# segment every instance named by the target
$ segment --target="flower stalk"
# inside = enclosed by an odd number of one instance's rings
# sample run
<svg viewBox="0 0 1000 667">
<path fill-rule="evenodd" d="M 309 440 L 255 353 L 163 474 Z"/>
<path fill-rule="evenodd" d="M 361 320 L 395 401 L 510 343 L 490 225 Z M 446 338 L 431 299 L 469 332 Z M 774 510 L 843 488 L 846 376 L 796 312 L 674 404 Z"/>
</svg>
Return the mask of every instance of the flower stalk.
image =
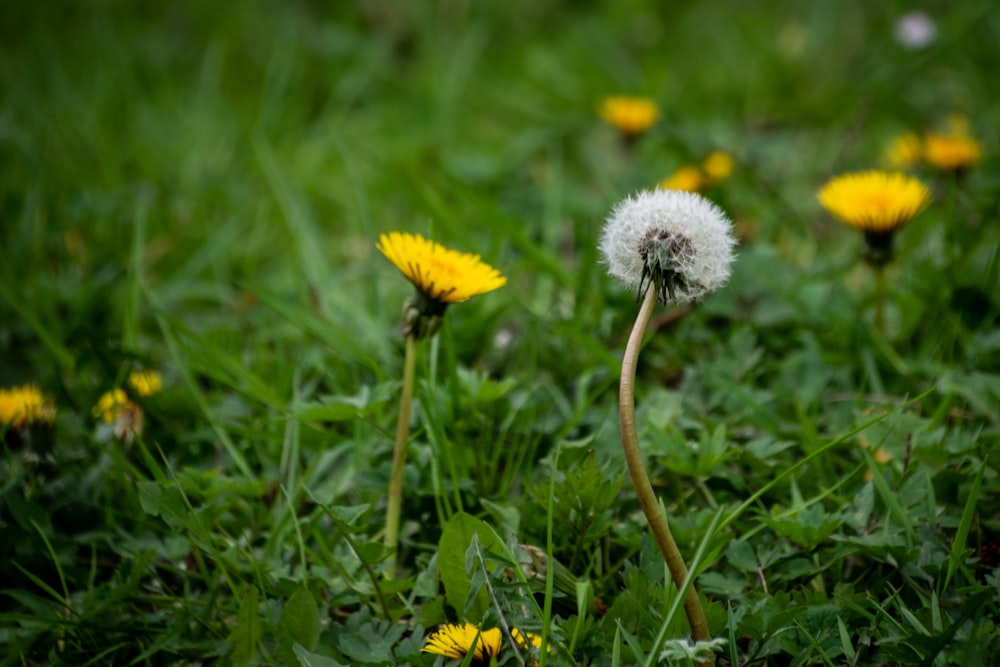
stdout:
<svg viewBox="0 0 1000 667">
<path fill-rule="evenodd" d="M 405 353 L 402 392 L 394 446 L 387 505 L 385 536 L 384 541 L 385 545 L 391 552 L 386 570 L 386 577 L 390 579 L 395 577 L 397 562 L 397 550 L 401 513 L 404 467 L 409 434 L 410 417 L 414 387 L 417 339 L 414 335 L 406 335 Z"/>
<path fill-rule="evenodd" d="M 394 447 L 387 504 L 384 544 L 391 551 L 386 570 L 386 578 L 395 578 L 398 556 L 397 551 L 401 516 L 403 477 L 414 383 L 416 350 L 419 341 L 432 337 L 439 329 L 448 306 L 494 290 L 506 284 L 506 279 L 494 268 L 483 262 L 479 255 L 457 252 L 420 236 L 401 232 L 392 232 L 381 235 L 376 246 L 416 288 L 416 294 L 404 302 L 402 332 L 406 342 L 402 393 Z"/>
<path fill-rule="evenodd" d="M 646 289 L 640 310 L 629 337 L 622 363 L 619 398 L 621 437 L 628 470 L 641 507 L 676 587 L 680 590 L 688 576 L 688 571 L 670 530 L 666 517 L 654 492 L 646 470 L 639 444 L 635 421 L 634 387 L 639 353 L 644 334 L 649 324 L 657 302 L 658 285 L 651 283 Z M 691 585 L 688 589 L 684 602 L 684 609 L 689 621 L 694 641 L 710 641 L 711 637 L 706 618 L 695 587 Z M 708 664 L 714 665 L 714 656 Z"/>
</svg>

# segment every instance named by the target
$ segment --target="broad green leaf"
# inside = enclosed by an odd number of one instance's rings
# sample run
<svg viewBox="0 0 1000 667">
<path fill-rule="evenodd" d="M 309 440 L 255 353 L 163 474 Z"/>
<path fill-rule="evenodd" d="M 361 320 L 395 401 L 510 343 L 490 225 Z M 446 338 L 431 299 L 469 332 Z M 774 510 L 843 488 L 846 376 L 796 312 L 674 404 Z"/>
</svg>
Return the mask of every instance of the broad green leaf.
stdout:
<svg viewBox="0 0 1000 667">
<path fill-rule="evenodd" d="M 259 595 L 257 587 L 250 585 L 245 597 L 240 606 L 235 628 L 229 638 L 233 645 L 231 656 L 234 667 L 247 667 L 255 661 L 257 654 L 257 645 L 261 636 L 261 623 L 258 613 L 258 603 Z"/>
<path fill-rule="evenodd" d="M 153 516 L 159 516 L 173 528 L 182 528 L 185 524 L 185 518 L 187 514 L 187 508 L 180 490 L 172 485 L 165 486 L 155 481 L 144 481 L 138 483 L 139 497 L 142 508 L 149 514 Z"/>
<path fill-rule="evenodd" d="M 489 526 L 480 520 L 464 512 L 459 512 L 452 516 L 444 528 L 439 542 L 438 565 L 448 604 L 460 611 L 465 609 L 472 583 L 472 575 L 466 568 L 466 554 L 471 543 L 473 535 L 477 535 L 483 551 L 503 551 L 503 543 Z M 478 622 L 487 609 L 487 600 L 484 593 L 482 598 L 469 608 L 467 622 Z"/>
<path fill-rule="evenodd" d="M 308 588 L 303 587 L 296 591 L 286 602 L 282 613 L 281 624 L 289 633 L 296 643 L 311 651 L 316 648 L 320 634 L 320 625 L 319 610 L 314 597 Z"/>
</svg>

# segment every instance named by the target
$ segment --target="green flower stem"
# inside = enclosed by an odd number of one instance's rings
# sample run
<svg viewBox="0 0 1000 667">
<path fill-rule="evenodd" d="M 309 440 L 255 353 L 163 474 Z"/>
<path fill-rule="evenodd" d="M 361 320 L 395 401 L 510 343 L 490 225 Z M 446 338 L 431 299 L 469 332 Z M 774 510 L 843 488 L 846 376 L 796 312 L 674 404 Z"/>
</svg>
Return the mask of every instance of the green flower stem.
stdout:
<svg viewBox="0 0 1000 667">
<path fill-rule="evenodd" d="M 409 434 L 410 415 L 414 385 L 417 339 L 413 334 L 406 336 L 406 342 L 402 393 L 394 447 L 390 482 L 388 495 L 384 544 L 391 552 L 385 573 L 387 578 L 392 579 L 396 574 L 397 555 L 396 550 L 398 543 L 403 485 L 403 475 L 406 451 Z"/>
<path fill-rule="evenodd" d="M 675 542 L 647 474 L 639 444 L 635 422 L 634 386 L 639 353 L 643 336 L 652 316 L 657 300 L 657 287 L 652 283 L 647 289 L 638 315 L 628 341 L 623 360 L 620 384 L 620 424 L 623 447 L 630 475 L 641 507 L 646 517 L 675 585 L 680 589 L 688 575 L 688 571 Z M 694 585 L 688 589 L 684 605 L 691 628 L 694 641 L 707 641 L 711 639 L 705 615 Z"/>
<path fill-rule="evenodd" d="M 882 334 L 886 335 L 885 322 L 885 302 L 887 298 L 887 286 L 884 266 L 873 267 L 875 274 L 875 305 L 874 324 L 876 329 Z"/>
</svg>

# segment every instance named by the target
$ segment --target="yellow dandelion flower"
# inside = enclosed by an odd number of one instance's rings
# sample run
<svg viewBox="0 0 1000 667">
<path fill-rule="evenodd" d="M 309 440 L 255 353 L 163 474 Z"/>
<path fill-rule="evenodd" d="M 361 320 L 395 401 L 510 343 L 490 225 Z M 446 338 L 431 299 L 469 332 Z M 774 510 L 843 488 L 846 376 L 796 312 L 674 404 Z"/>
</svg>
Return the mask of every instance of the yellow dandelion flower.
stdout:
<svg viewBox="0 0 1000 667">
<path fill-rule="evenodd" d="M 954 133 L 952 134 L 928 134 L 924 141 L 924 156 L 928 164 L 938 169 L 949 171 L 959 171 L 975 164 L 981 160 L 981 150 L 978 142 L 964 134 Z"/>
<path fill-rule="evenodd" d="M 542 638 L 539 636 L 532 633 L 523 632 L 518 628 L 511 628 L 511 635 L 521 648 L 540 648 L 542 643 Z"/>
<path fill-rule="evenodd" d="M 627 137 L 635 137 L 644 133 L 659 120 L 660 112 L 656 103 L 652 100 L 644 97 L 622 96 L 612 96 L 604 99 L 601 103 L 598 110 L 601 117 L 608 123 Z"/>
<path fill-rule="evenodd" d="M 885 156 L 889 164 L 895 168 L 899 169 L 911 167 L 915 165 L 921 160 L 923 151 L 923 145 L 920 138 L 915 134 L 911 132 L 907 132 L 899 135 L 891 142 L 886 152 Z"/>
<path fill-rule="evenodd" d="M 707 155 L 702 164 L 702 169 L 710 182 L 714 184 L 722 182 L 732 174 L 734 167 L 734 160 L 732 156 L 723 151 L 713 151 Z"/>
<path fill-rule="evenodd" d="M 115 389 L 104 393 L 99 399 L 92 411 L 94 416 L 109 424 L 115 422 L 123 411 L 136 408 L 135 404 L 129 399 L 124 390 L 120 388 Z"/>
<path fill-rule="evenodd" d="M 437 243 L 409 233 L 393 232 L 381 235 L 377 247 L 404 275 L 421 293 L 431 300 L 447 304 L 466 301 L 471 298 L 494 290 L 506 284 L 506 279 L 494 268 L 483 262 L 479 255 L 463 253 L 445 248 Z"/>
<path fill-rule="evenodd" d="M 427 639 L 422 651 L 451 658 L 464 659 L 470 650 L 474 650 L 474 658 L 481 661 L 499 655 L 502 643 L 502 634 L 499 628 L 480 630 L 477 626 L 465 623 L 460 625 L 450 624 L 443 625 Z"/>
<path fill-rule="evenodd" d="M 141 435 L 144 428 L 144 418 L 142 410 L 138 405 L 131 401 L 123 389 L 117 388 L 102 394 L 92 411 L 93 415 L 105 423 L 113 426 L 113 432 L 116 437 L 122 439 L 131 444 L 136 435 Z"/>
<path fill-rule="evenodd" d="M 6 427 L 18 429 L 37 423 L 52 423 L 56 411 L 54 405 L 46 399 L 38 387 L 29 385 L 0 390 L 0 430 Z"/>
<path fill-rule="evenodd" d="M 149 371 L 133 371 L 129 376 L 128 380 L 129 384 L 136 392 L 140 396 L 146 397 L 158 393 L 162 388 L 162 376 L 156 371 L 151 370 Z"/>
<path fill-rule="evenodd" d="M 902 226 L 926 207 L 930 200 L 930 193 L 926 186 L 917 179 L 903 174 L 875 171 L 869 171 L 838 176 L 827 182 L 818 193 L 820 203 L 833 215 L 844 223 L 868 233 L 890 233 Z"/>
<path fill-rule="evenodd" d="M 683 165 L 672 174 L 658 183 L 659 189 L 666 190 L 676 190 L 690 192 L 699 192 L 705 187 L 706 183 L 705 177 L 697 166 L 691 165 Z"/>
<path fill-rule="evenodd" d="M 404 308 L 403 334 L 420 340 L 431 336 L 440 326 L 446 307 L 452 303 L 461 302 L 504 286 L 507 281 L 496 269 L 483 262 L 479 255 L 463 253 L 448 249 L 418 235 L 396 232 L 381 235 L 376 247 L 392 262 L 417 289 L 416 298 L 407 301 Z"/>
<path fill-rule="evenodd" d="M 830 213 L 843 222 L 864 232 L 866 244 L 864 258 L 870 264 L 879 268 L 892 260 L 892 243 L 894 232 L 916 215 L 929 203 L 931 197 L 928 188 L 917 179 L 903 174 L 875 171 L 869 171 L 838 176 L 827 182 L 818 193 L 819 201 Z"/>
</svg>

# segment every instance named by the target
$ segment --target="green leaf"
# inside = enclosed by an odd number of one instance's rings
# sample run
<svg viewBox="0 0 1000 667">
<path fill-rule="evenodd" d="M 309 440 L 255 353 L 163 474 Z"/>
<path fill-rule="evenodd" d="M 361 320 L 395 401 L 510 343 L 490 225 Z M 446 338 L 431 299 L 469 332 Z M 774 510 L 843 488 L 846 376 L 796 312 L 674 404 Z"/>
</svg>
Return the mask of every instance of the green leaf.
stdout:
<svg viewBox="0 0 1000 667">
<path fill-rule="evenodd" d="M 302 647 L 300 644 L 296 643 L 293 647 L 294 655 L 298 660 L 301 667 L 349 667 L 328 657 L 311 652 Z"/>
<path fill-rule="evenodd" d="M 144 481 L 138 483 L 140 504 L 145 511 L 152 516 L 159 516 L 173 528 L 184 528 L 187 510 L 181 491 L 174 485 L 165 486 L 155 481 Z"/>
<path fill-rule="evenodd" d="M 872 473 L 872 480 L 880 497 L 897 523 L 904 528 L 905 534 L 910 544 L 915 537 L 915 532 L 913 524 L 909 516 L 899 503 L 896 493 L 891 489 L 882 472 L 875 463 L 867 448 L 860 446 L 859 450 Z"/>
<path fill-rule="evenodd" d="M 246 596 L 240 606 L 236 625 L 228 640 L 234 643 L 231 654 L 233 665 L 237 667 L 247 667 L 255 661 L 257 653 L 257 645 L 261 636 L 261 623 L 258 613 L 258 603 L 259 593 L 255 586 L 251 585 L 248 589 Z"/>
<path fill-rule="evenodd" d="M 853 662 L 856 654 L 849 632 L 841 617 L 838 615 L 837 619 L 838 623 L 838 628 L 843 652 L 848 659 Z"/>
<path fill-rule="evenodd" d="M 328 516 L 333 520 L 337 527 L 346 532 L 357 532 L 364 527 L 359 525 L 361 517 L 371 508 L 368 503 L 349 506 L 328 506 L 324 508 Z"/>
<path fill-rule="evenodd" d="M 282 612 L 281 623 L 296 643 L 310 650 L 316 649 L 320 634 L 320 623 L 319 610 L 314 597 L 308 589 L 304 587 L 296 591 L 287 601 Z"/>
<path fill-rule="evenodd" d="M 480 520 L 464 512 L 458 512 L 452 516 L 444 528 L 439 542 L 438 563 L 441 578 L 448 604 L 460 611 L 466 608 L 466 602 L 472 586 L 471 576 L 466 568 L 466 554 L 472 542 L 473 535 L 477 535 L 483 551 L 503 551 L 503 543 L 489 526 Z M 488 602 L 484 591 L 483 595 L 469 607 L 467 621 L 478 622 L 486 610 Z"/>
<path fill-rule="evenodd" d="M 726 549 L 726 559 L 731 565 L 744 572 L 752 573 L 756 573 L 759 563 L 753 548 L 748 542 L 741 540 L 733 540 Z"/>
<path fill-rule="evenodd" d="M 986 461 L 984 460 L 979 467 L 963 511 L 960 524 L 951 547 L 946 578 L 944 588 L 948 586 L 958 568 L 963 565 L 962 558 L 965 551 L 968 536 L 974 516 L 979 497 L 981 485 L 986 468 Z"/>
</svg>

